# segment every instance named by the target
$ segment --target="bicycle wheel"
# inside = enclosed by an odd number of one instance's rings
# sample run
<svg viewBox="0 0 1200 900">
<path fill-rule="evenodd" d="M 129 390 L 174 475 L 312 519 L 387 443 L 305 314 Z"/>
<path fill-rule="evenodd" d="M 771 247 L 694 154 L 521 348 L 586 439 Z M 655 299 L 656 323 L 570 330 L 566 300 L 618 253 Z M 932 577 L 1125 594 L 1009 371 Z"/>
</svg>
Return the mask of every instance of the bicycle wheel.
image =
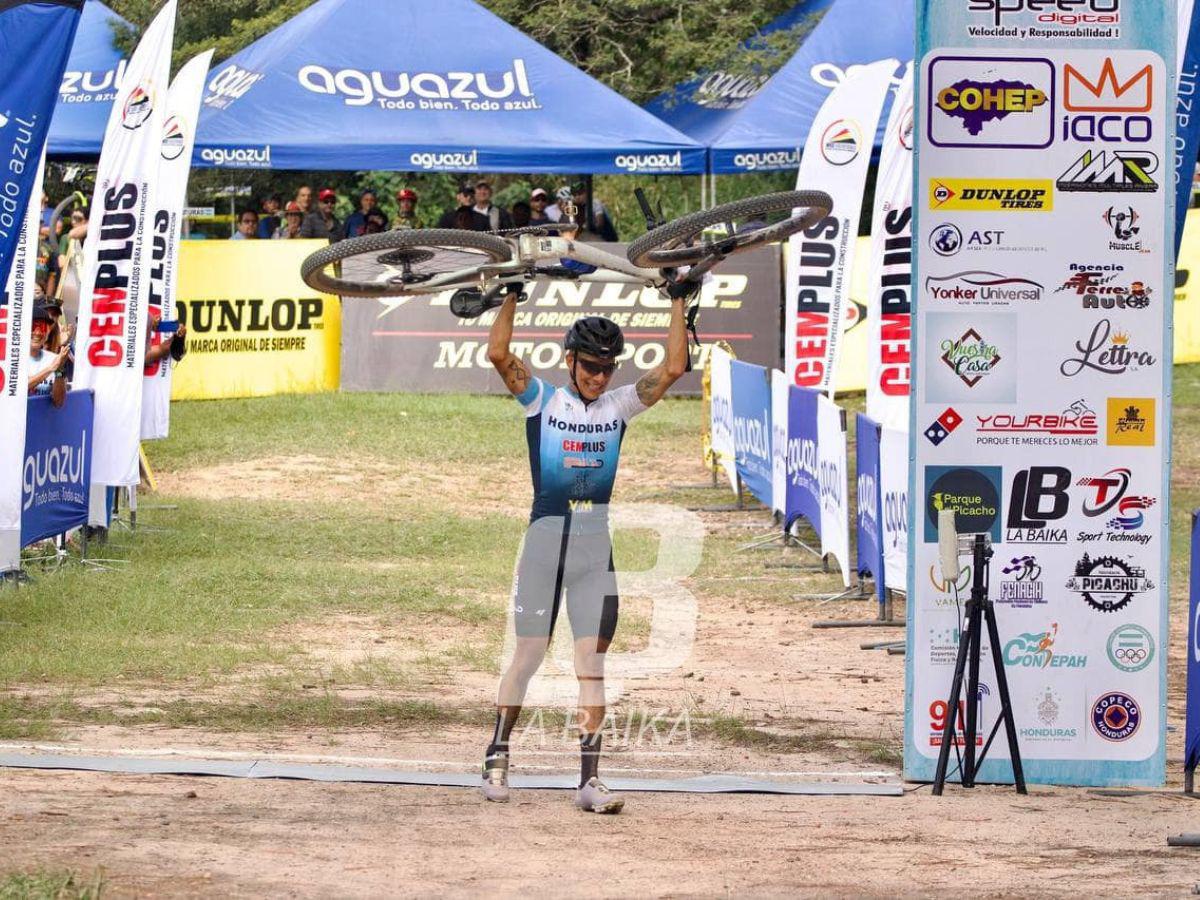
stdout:
<svg viewBox="0 0 1200 900">
<path fill-rule="evenodd" d="M 302 263 L 301 274 L 304 282 L 316 291 L 344 296 L 382 297 L 433 292 L 471 284 L 478 267 L 509 261 L 513 256 L 510 243 L 496 236 L 481 232 L 447 229 L 424 229 L 385 232 L 347 239 L 314 252 Z M 453 282 L 425 287 L 429 282 L 457 272 L 465 273 L 463 278 Z M 334 263 L 341 263 L 341 274 L 331 274 L 325 270 Z"/>
<path fill-rule="evenodd" d="M 627 249 L 627 257 L 633 265 L 645 268 L 660 268 L 695 264 L 715 255 L 726 256 L 759 245 L 783 240 L 825 217 L 833 206 L 828 194 L 817 191 L 790 191 L 768 194 L 724 204 L 685 216 L 656 228 L 632 242 Z M 705 230 L 725 224 L 727 235 L 717 237 L 705 236 Z M 786 217 L 771 222 L 782 213 Z"/>
</svg>

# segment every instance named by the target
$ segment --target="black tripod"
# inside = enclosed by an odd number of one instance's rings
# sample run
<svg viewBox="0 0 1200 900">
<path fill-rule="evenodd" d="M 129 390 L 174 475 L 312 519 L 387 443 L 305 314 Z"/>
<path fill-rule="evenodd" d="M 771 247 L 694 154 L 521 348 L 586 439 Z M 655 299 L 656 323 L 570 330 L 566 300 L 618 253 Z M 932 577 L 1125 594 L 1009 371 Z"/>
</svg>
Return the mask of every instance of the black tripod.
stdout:
<svg viewBox="0 0 1200 900">
<path fill-rule="evenodd" d="M 1005 726 L 1017 793 L 1027 793 L 1024 779 L 1016 729 L 993 604 L 988 595 L 988 568 L 993 552 L 984 534 L 975 534 L 972 541 L 973 577 L 970 597 L 966 605 L 966 626 L 960 637 L 955 668 L 951 685 L 942 739 L 932 792 L 940 796 L 944 789 L 951 746 L 955 743 L 956 730 L 955 721 L 959 714 L 959 699 L 962 694 L 964 671 L 969 663 L 963 734 L 963 753 L 960 761 L 961 783 L 964 788 L 974 787 L 975 779 L 1002 721 Z M 985 617 L 1001 705 L 1001 716 L 976 758 L 978 699 L 982 625 Z"/>
</svg>

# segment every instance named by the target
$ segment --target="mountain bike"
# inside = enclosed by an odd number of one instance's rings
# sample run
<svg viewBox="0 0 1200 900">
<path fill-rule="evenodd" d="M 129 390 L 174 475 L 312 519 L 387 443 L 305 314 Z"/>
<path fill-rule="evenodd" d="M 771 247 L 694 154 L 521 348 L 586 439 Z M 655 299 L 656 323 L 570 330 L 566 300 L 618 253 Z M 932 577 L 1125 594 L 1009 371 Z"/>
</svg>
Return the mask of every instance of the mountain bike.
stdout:
<svg viewBox="0 0 1200 900">
<path fill-rule="evenodd" d="M 630 244 L 625 259 L 575 237 L 577 226 L 566 224 L 539 225 L 498 233 L 448 229 L 391 231 L 344 240 L 311 254 L 301 265 L 303 281 L 319 292 L 354 297 L 392 297 L 453 292 L 450 311 L 462 318 L 474 318 L 501 304 L 510 287 L 542 278 L 595 282 L 639 284 L 659 289 L 674 296 L 697 296 L 703 277 L 728 256 L 762 245 L 782 241 L 824 219 L 833 207 L 830 196 L 820 191 L 788 191 L 746 198 L 663 222 L 660 208 L 655 214 L 640 188 L 635 191 L 649 231 Z M 690 310 L 689 325 L 694 326 L 696 305 Z"/>
</svg>

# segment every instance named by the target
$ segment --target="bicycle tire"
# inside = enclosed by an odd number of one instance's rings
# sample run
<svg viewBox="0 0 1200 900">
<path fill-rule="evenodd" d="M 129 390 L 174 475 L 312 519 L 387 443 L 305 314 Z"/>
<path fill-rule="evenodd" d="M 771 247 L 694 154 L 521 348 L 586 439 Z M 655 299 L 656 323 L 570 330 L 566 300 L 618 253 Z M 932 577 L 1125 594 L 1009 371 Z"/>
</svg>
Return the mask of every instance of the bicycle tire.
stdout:
<svg viewBox="0 0 1200 900">
<path fill-rule="evenodd" d="M 408 249 L 458 249 L 480 251 L 489 258 L 479 260 L 481 264 L 508 262 L 512 257 L 512 247 L 504 240 L 488 233 L 453 229 L 420 229 L 414 230 L 392 231 L 350 238 L 321 249 L 308 256 L 301 265 L 301 276 L 308 286 L 319 292 L 344 296 L 378 297 L 411 295 L 422 291 L 405 289 L 392 281 L 360 281 L 327 274 L 326 268 L 352 257 Z"/>
<path fill-rule="evenodd" d="M 782 240 L 827 216 L 833 205 L 829 195 L 819 191 L 787 191 L 758 196 L 728 203 L 687 215 L 656 228 L 632 242 L 627 249 L 627 257 L 633 265 L 644 268 L 657 268 L 696 264 L 716 253 L 727 256 L 758 245 Z M 765 227 L 720 238 L 704 240 L 692 246 L 684 246 L 685 242 L 697 237 L 707 228 L 751 217 L 793 210 L 804 207 L 805 212 Z"/>
</svg>

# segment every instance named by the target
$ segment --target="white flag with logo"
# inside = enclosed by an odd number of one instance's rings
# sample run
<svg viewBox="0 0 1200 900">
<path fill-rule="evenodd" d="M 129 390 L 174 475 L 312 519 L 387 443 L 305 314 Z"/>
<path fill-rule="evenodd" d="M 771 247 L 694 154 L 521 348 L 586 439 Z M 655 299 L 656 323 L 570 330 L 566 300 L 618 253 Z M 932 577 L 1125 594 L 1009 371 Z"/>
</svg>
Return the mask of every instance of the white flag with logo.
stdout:
<svg viewBox="0 0 1200 900">
<path fill-rule="evenodd" d="M 29 362 L 28 357 L 34 300 L 35 271 L 45 159 L 43 154 L 30 193 L 31 201 L 25 217 L 3 300 L 0 304 L 0 434 L 3 438 L 0 442 L 0 572 L 19 568 L 21 543 L 22 482 L 28 401 Z"/>
<path fill-rule="evenodd" d="M 881 512 L 885 583 L 890 590 L 907 591 L 907 564 L 909 533 L 908 512 L 909 468 L 909 449 L 908 430 L 886 426 L 881 429 L 880 460 L 882 508 Z M 918 572 L 918 584 L 923 583 Z M 918 510 L 918 515 L 924 515 L 923 510 Z M 921 525 L 919 520 L 914 527 Z"/>
<path fill-rule="evenodd" d="M 139 474 L 138 455 L 148 310 L 152 293 L 150 232 L 161 154 L 169 72 L 177 0 L 168 0 L 146 31 L 130 61 L 110 114 L 100 159 L 84 253 L 84 272 L 80 295 L 79 329 L 76 344 L 74 387 L 95 390 L 95 423 L 92 474 L 94 485 L 136 486 Z"/>
<path fill-rule="evenodd" d="M 175 298 L 177 284 L 179 243 L 196 126 L 202 94 L 213 52 L 208 50 L 191 59 L 177 74 L 169 89 L 162 135 L 159 180 L 154 192 L 155 208 L 151 221 L 150 280 L 149 315 L 165 322 L 177 322 Z M 147 364 L 144 368 L 144 388 L 141 413 L 141 436 L 142 440 L 164 438 L 168 436 L 172 365 L 170 356 Z M 171 341 L 171 333 L 155 332 L 150 335 L 150 347 Z"/>
<path fill-rule="evenodd" d="M 912 265 L 913 116 L 912 69 L 910 65 L 895 95 L 883 143 L 873 211 L 867 320 L 868 376 L 866 395 L 866 415 L 884 426 L 907 427 L 911 378 L 911 304 L 910 289 Z"/>
<path fill-rule="evenodd" d="M 826 99 L 811 128 L 800 163 L 797 184 L 799 190 L 821 190 L 832 196 L 833 208 L 829 216 L 789 239 L 785 261 L 785 373 L 799 386 L 813 388 L 832 394 L 843 333 L 843 315 L 850 287 L 865 182 L 882 107 L 898 62 L 891 58 L 867 65 L 851 73 Z"/>
<path fill-rule="evenodd" d="M 736 454 L 733 428 L 731 355 L 719 346 L 714 346 L 710 354 L 711 418 L 711 446 L 713 454 L 729 478 L 732 491 L 737 492 Z"/>
<path fill-rule="evenodd" d="M 782 515 L 786 515 L 787 475 L 787 455 L 789 392 L 789 382 L 787 376 L 780 370 L 774 368 L 771 372 L 772 434 L 772 510 Z"/>
<path fill-rule="evenodd" d="M 844 411 L 823 394 L 818 399 L 818 434 L 817 439 L 818 473 L 821 507 L 821 556 L 832 554 L 840 566 L 844 586 L 849 587 L 850 560 L 847 443 Z"/>
</svg>

